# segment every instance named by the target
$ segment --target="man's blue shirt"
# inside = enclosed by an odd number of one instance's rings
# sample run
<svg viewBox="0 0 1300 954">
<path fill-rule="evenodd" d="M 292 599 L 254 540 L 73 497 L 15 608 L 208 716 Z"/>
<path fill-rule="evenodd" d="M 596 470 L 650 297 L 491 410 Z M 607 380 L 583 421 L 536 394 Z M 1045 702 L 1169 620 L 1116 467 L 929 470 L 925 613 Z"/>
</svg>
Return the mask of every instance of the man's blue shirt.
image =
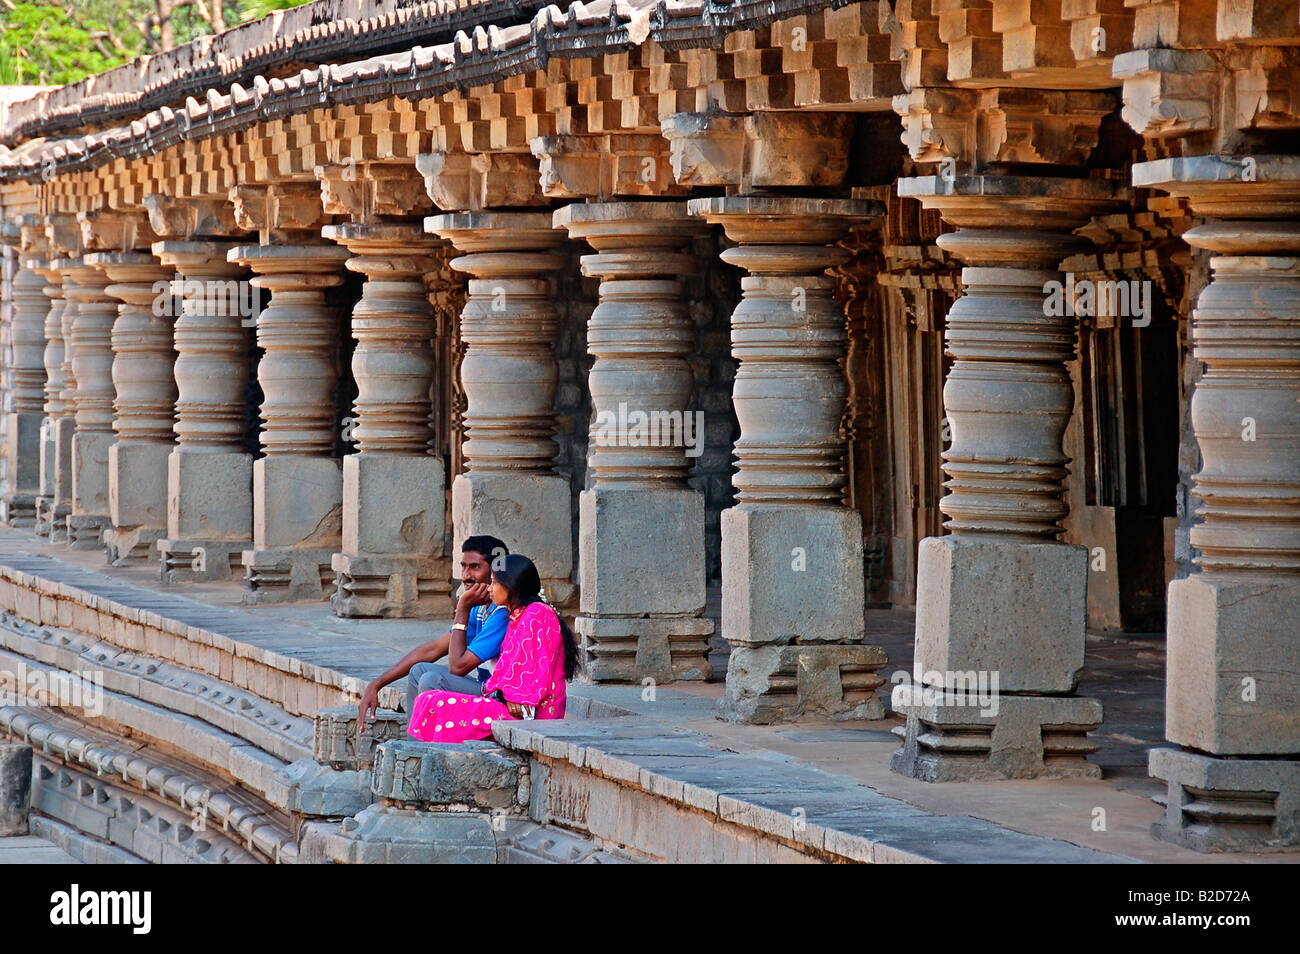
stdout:
<svg viewBox="0 0 1300 954">
<path fill-rule="evenodd" d="M 495 665 L 496 658 L 499 654 L 506 632 L 509 614 L 506 607 L 488 603 L 472 608 L 466 628 L 467 651 L 474 654 L 481 662 L 480 670 L 485 669 L 490 673 Z"/>
</svg>

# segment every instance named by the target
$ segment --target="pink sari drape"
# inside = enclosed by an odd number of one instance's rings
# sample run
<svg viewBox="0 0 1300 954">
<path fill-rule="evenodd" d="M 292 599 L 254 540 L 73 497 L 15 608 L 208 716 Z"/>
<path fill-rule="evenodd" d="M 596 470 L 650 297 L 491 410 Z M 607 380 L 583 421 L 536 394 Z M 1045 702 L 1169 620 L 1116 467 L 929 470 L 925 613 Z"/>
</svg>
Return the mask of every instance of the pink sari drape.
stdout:
<svg viewBox="0 0 1300 954">
<path fill-rule="evenodd" d="M 538 602 L 528 605 L 520 615 L 509 623 L 496 668 L 484 687 L 484 695 L 478 696 L 435 690 L 421 694 L 416 699 L 408 729 L 409 734 L 424 741 L 451 742 L 491 738 L 491 726 L 496 721 L 513 719 L 505 705 L 486 697 L 499 689 L 510 702 L 536 706 L 536 719 L 561 719 L 564 715 L 566 702 L 563 641 L 555 611 L 546 604 Z"/>
</svg>

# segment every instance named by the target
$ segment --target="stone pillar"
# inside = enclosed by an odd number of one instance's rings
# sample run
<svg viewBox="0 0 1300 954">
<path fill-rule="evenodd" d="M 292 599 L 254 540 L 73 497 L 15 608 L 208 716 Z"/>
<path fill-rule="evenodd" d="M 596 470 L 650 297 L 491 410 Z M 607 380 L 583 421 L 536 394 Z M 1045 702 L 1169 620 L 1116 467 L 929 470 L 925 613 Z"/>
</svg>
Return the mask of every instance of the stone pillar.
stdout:
<svg viewBox="0 0 1300 954">
<path fill-rule="evenodd" d="M 13 305 L 10 335 L 12 356 L 10 404 L 7 411 L 6 446 L 7 469 L 0 519 L 14 527 L 32 527 L 35 522 L 36 499 L 40 490 L 40 460 L 45 380 L 44 352 L 45 346 L 44 325 L 50 304 L 44 292 L 46 281 L 39 270 L 45 266 L 44 260 L 31 254 L 30 227 L 24 226 L 24 252 L 19 257 L 19 268 L 13 280 Z"/>
<path fill-rule="evenodd" d="M 117 316 L 117 303 L 104 291 L 109 281 L 101 270 L 89 264 L 84 256 L 63 262 L 64 293 L 73 315 L 65 348 L 69 353 L 75 381 L 75 431 L 72 441 L 71 468 L 72 490 L 67 526 L 68 545 L 76 549 L 97 549 L 102 545 L 101 531 L 109 525 L 108 465 L 109 449 L 113 442 L 113 403 L 115 392 L 111 372 L 113 360 L 110 335 Z"/>
<path fill-rule="evenodd" d="M 1300 226 L 1300 162 L 1295 156 L 1257 156 L 1254 182 L 1242 182 L 1240 158 L 1204 156 L 1146 162 L 1133 166 L 1134 184 L 1190 198 L 1193 212 L 1208 219 L 1182 236 L 1192 247 L 1210 253 L 1211 282 L 1201 293 L 1191 317 L 1192 358 L 1205 364 L 1205 373 L 1191 395 L 1191 422 L 1202 463 L 1190 486 L 1200 521 L 1189 530 L 1197 573 L 1169 584 L 1167 616 L 1166 738 L 1178 748 L 1156 748 L 1150 752 L 1150 774 L 1168 784 L 1165 814 L 1152 828 L 1153 836 L 1201 851 L 1293 851 L 1300 847 L 1300 535 Z"/>
<path fill-rule="evenodd" d="M 682 278 L 695 268 L 686 246 L 708 228 L 679 203 L 613 202 L 572 204 L 555 212 L 554 225 L 595 247 L 597 254 L 582 256 L 582 274 L 601 277 L 600 303 L 589 318 L 587 342 L 595 361 L 588 380 L 596 417 L 590 436 L 591 487 L 579 496 L 579 615 L 575 624 L 582 641 L 585 675 L 596 681 L 707 679 L 712 674 L 707 651 L 713 623 L 702 617 L 705 595 L 704 495 L 685 484 L 693 461 L 703 449 L 703 412 L 688 412 L 695 380 L 686 356 L 695 350 L 695 331 L 683 298 Z"/>
<path fill-rule="evenodd" d="M 840 363 L 846 347 L 845 316 L 832 296 L 835 281 L 824 273 L 850 256 L 832 245 L 878 206 L 865 201 L 738 196 L 690 200 L 689 211 L 721 226 L 737 246 L 722 253 L 723 260 L 750 273 L 742 281 L 742 299 L 732 316 L 732 355 L 741 361 L 732 395 L 741 431 L 736 447 L 738 505 L 722 513 L 722 629 L 732 648 L 721 715 L 734 721 L 767 723 L 817 714 L 841 718 L 881 718 L 884 709 L 876 693 L 886 656 L 879 647 L 865 643 L 862 525 L 859 513 L 843 505 L 845 444 L 841 429 L 847 389 Z"/>
<path fill-rule="evenodd" d="M 26 743 L 0 742 L 0 837 L 28 834 L 33 762 L 33 749 Z"/>
<path fill-rule="evenodd" d="M 230 251 L 230 260 L 251 269 L 257 275 L 252 284 L 270 292 L 270 301 L 257 318 L 257 343 L 265 352 L 256 372 L 264 395 L 262 441 L 265 456 L 253 463 L 253 548 L 242 553 L 246 604 L 324 598 L 333 588 L 332 558 L 342 544 L 342 469 L 336 454 L 337 312 L 325 303 L 325 290 L 343 283 L 342 268 L 349 251 L 334 245 L 267 245 L 240 246 Z"/>
<path fill-rule="evenodd" d="M 66 507 L 60 516 L 55 505 L 60 465 L 70 468 L 70 443 L 65 453 L 59 453 L 61 431 L 59 423 L 66 413 L 66 406 L 63 399 L 65 350 L 62 317 L 66 304 L 62 294 L 62 274 L 47 261 L 44 268 L 34 263 L 35 270 L 47 280 L 42 292 L 50 302 L 44 323 L 45 345 L 42 356 L 45 369 L 44 400 L 40 434 L 39 476 L 39 495 L 36 500 L 35 532 L 52 540 L 66 539 L 66 525 L 60 519 L 66 515 Z M 71 440 L 71 430 L 67 429 L 67 440 Z M 70 483 L 70 469 L 66 479 Z"/>
<path fill-rule="evenodd" d="M 156 544 L 166 533 L 168 486 L 168 458 L 175 444 L 173 431 L 177 393 L 173 369 L 176 358 L 170 288 L 171 269 L 160 264 L 154 255 L 142 252 L 105 252 L 87 255 L 87 262 L 102 269 L 111 283 L 104 291 L 120 302 L 111 335 L 113 358 L 111 376 L 115 390 L 113 426 L 117 439 L 109 449 L 108 466 L 109 527 L 102 532 L 109 562 L 117 566 L 157 558 Z"/>
<path fill-rule="evenodd" d="M 248 293 L 240 280 L 245 271 L 227 261 L 231 242 L 163 240 L 152 246 L 162 264 L 176 268 L 175 287 L 183 304 L 173 330 L 177 356 L 174 371 L 178 392 L 175 429 L 178 444 L 168 457 L 167 537 L 158 541 L 163 582 L 232 579 L 241 568 L 241 554 L 252 541 L 252 457 L 244 444 L 251 322 L 241 301 Z"/>
<path fill-rule="evenodd" d="M 322 234 L 349 249 L 348 268 L 366 276 L 362 297 L 352 312 L 352 333 L 357 342 L 352 367 L 358 390 L 353 433 L 359 451 L 343 459 L 342 549 L 332 557 L 336 581 L 333 610 L 342 617 L 410 617 L 446 614 L 449 568 L 444 556 L 446 509 L 445 474 L 442 459 L 431 454 L 431 385 L 433 373 L 432 339 L 437 322 L 423 285 L 423 276 L 436 266 L 431 253 L 437 244 L 412 223 L 326 225 Z"/>
<path fill-rule="evenodd" d="M 458 542 L 474 534 L 491 534 L 505 541 L 512 551 L 527 554 L 537 567 L 550 600 L 562 606 L 574 596 L 570 478 L 553 470 L 556 453 L 554 406 L 558 372 L 553 345 L 558 319 L 547 277 L 565 265 L 559 249 L 565 237 L 554 229 L 551 212 L 471 212 L 431 216 L 425 228 L 449 240 L 462 255 L 450 261 L 453 268 L 472 275 L 461 320 L 461 337 L 466 347 L 460 373 L 468 405 L 463 417 L 467 435 L 463 448 L 467 469 L 452 484 L 453 539 Z"/>
<path fill-rule="evenodd" d="M 906 717 L 904 744 L 891 761 L 894 770 L 929 782 L 1019 777 L 1100 777 L 1100 768 L 1085 759 L 1097 746 L 1086 735 L 1102 723 L 1100 702 L 1073 696 L 1084 661 L 1088 552 L 1084 547 L 1058 542 L 1068 508 L 1061 495 L 1069 461 L 1061 446 L 1074 401 L 1066 362 L 1075 358 L 1076 317 L 1050 297 L 1060 261 L 1089 245 L 1070 233 L 1113 205 L 1113 185 L 1099 180 L 963 176 L 951 181 L 930 177 L 899 180 L 899 195 L 916 197 L 960 228 L 937 242 L 963 262 L 964 293 L 946 316 L 946 346 L 954 361 L 944 389 L 944 405 L 953 440 L 943 455 L 947 494 L 940 503 L 950 535 L 923 539 L 919 551 L 914 680 L 895 689 L 894 707 Z"/>
<path fill-rule="evenodd" d="M 58 317 L 60 325 L 60 382 L 59 401 L 61 408 L 50 424 L 51 436 L 51 452 L 53 456 L 51 500 L 47 514 L 50 522 L 49 542 L 66 543 L 69 539 L 66 519 L 72 509 L 73 481 L 73 440 L 76 427 L 77 387 L 73 364 L 72 328 L 80 305 L 68 293 L 74 289 L 74 280 L 67 274 L 80 259 L 56 258 L 51 261 L 51 268 L 58 274 L 62 306 L 58 309 Z M 41 516 L 38 511 L 38 525 Z"/>
</svg>

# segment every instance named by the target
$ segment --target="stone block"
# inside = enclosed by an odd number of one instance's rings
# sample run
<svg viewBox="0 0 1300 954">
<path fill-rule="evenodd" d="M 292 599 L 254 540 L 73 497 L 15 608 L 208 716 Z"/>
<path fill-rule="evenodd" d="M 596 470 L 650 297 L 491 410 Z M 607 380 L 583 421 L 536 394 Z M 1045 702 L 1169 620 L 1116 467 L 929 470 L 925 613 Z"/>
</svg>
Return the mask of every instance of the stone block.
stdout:
<svg viewBox="0 0 1300 954">
<path fill-rule="evenodd" d="M 443 550 L 446 504 L 444 471 L 441 459 L 429 455 L 354 454 L 343 459 L 343 499 L 342 550 L 349 555 L 404 555 L 441 554 Z"/>
<path fill-rule="evenodd" d="M 401 803 L 418 803 L 426 805 L 464 805 L 485 809 L 504 809 L 518 802 L 523 758 L 510 755 L 494 743 L 441 744 L 402 739 L 395 739 L 377 745 L 371 778 L 372 790 L 377 797 Z"/>
<path fill-rule="evenodd" d="M 109 564 L 115 566 L 123 566 L 159 560 L 160 556 L 156 543 L 164 537 L 165 530 L 140 527 L 126 529 L 114 527 L 108 527 L 102 531 L 102 540 Z"/>
<path fill-rule="evenodd" d="M 450 565 L 443 555 L 409 556 L 359 556 L 336 552 L 330 562 L 335 575 L 335 588 L 331 601 L 333 612 L 343 618 L 412 618 L 445 619 L 451 616 L 454 607 L 448 603 Z"/>
<path fill-rule="evenodd" d="M 458 475 L 452 484 L 453 544 L 457 551 L 464 539 L 471 535 L 490 534 L 503 540 L 513 553 L 522 553 L 532 559 L 548 589 L 557 581 L 569 583 L 572 573 L 571 491 L 568 477 L 560 474 L 498 473 L 480 473 Z"/>
<path fill-rule="evenodd" d="M 1086 736 L 1102 724 L 1102 706 L 1097 700 L 1074 697 L 1012 696 L 995 693 L 991 705 L 972 703 L 969 695 L 927 690 L 911 685 L 912 701 L 893 705 L 907 723 L 893 730 L 904 742 L 891 759 L 891 770 L 927 782 L 976 781 L 1017 778 L 1101 778 L 1101 768 L 1085 759 L 1099 747 Z"/>
<path fill-rule="evenodd" d="M 75 431 L 75 422 L 70 418 L 61 418 L 53 421 L 54 441 L 53 496 L 56 509 L 70 507 L 73 493 L 72 479 L 73 438 Z"/>
<path fill-rule="evenodd" d="M 109 513 L 114 526 L 120 528 L 140 527 L 163 530 L 167 528 L 168 470 L 168 459 L 174 447 L 167 443 L 125 442 L 118 441 L 109 449 Z"/>
<path fill-rule="evenodd" d="M 337 459 L 291 455 L 273 455 L 253 462 L 254 548 L 261 550 L 294 547 L 337 550 L 342 542 L 342 463 Z"/>
<path fill-rule="evenodd" d="M 39 495 L 54 498 L 56 481 L 58 431 L 54 420 L 44 416 L 41 423 L 39 450 L 39 467 L 40 471 L 39 486 Z"/>
<path fill-rule="evenodd" d="M 997 671 L 1002 692 L 1071 692 L 1077 685 L 1084 658 L 1088 553 L 1084 547 L 1057 543 L 1029 543 L 944 536 L 924 539 L 919 547 L 915 652 L 915 665 L 919 671 Z"/>
<path fill-rule="evenodd" d="M 33 756 L 32 748 L 26 744 L 0 742 L 0 837 L 14 835 L 24 835 L 28 833 L 28 822 L 31 799 Z"/>
<path fill-rule="evenodd" d="M 580 640 L 584 676 L 596 682 L 639 682 L 648 678 L 658 682 L 678 680 L 708 680 L 713 673 L 709 660 L 709 638 L 714 632 L 713 621 L 702 617 L 597 617 L 579 616 L 575 622 L 575 634 Z"/>
<path fill-rule="evenodd" d="M 1156 799 L 1163 804 L 1166 814 L 1151 827 L 1152 837 L 1201 852 L 1271 852 L 1300 850 L 1300 760 L 1246 759 L 1221 758 L 1170 748 L 1156 748 L 1149 752 L 1149 774 L 1168 783 L 1167 797 Z"/>
<path fill-rule="evenodd" d="M 1296 636 L 1300 607 L 1300 580 L 1223 582 L 1196 575 L 1169 584 L 1166 702 L 1166 737 L 1172 742 L 1212 754 L 1300 756 L 1300 642 Z"/>
<path fill-rule="evenodd" d="M 75 433 L 72 440 L 72 493 L 71 508 L 73 512 L 107 517 L 109 513 L 108 470 L 109 449 L 117 438 L 110 432 Z"/>
<path fill-rule="evenodd" d="M 178 539 L 167 537 L 158 540 L 155 545 L 159 554 L 160 578 L 163 583 L 226 581 L 239 578 L 242 570 L 241 562 L 244 543 L 239 541 L 200 539 Z"/>
<path fill-rule="evenodd" d="M 258 605 L 308 600 L 321 600 L 332 597 L 334 590 L 333 551 L 326 549 L 271 549 L 267 550 L 244 550 L 242 556 L 244 593 L 241 602 L 245 605 Z"/>
<path fill-rule="evenodd" d="M 859 513 L 840 507 L 762 507 L 741 505 L 722 512 L 722 634 L 733 647 L 793 643 L 853 643 L 864 637 L 863 540 Z"/>
<path fill-rule="evenodd" d="M 286 811 L 313 817 L 336 817 L 354 815 L 373 802 L 369 770 L 341 770 L 321 764 L 310 758 L 303 758 L 275 771 L 266 791 L 267 800 L 273 805 Z"/>
<path fill-rule="evenodd" d="M 462 863 L 492 864 L 497 862 L 496 843 L 491 818 L 479 813 L 438 813 L 415 811 L 380 805 L 373 805 L 335 827 L 323 825 L 305 826 L 300 850 L 303 859 L 348 864 L 417 864 Z"/>
<path fill-rule="evenodd" d="M 579 494 L 579 558 L 580 610 L 584 615 L 636 616 L 646 614 L 696 615 L 703 611 L 706 597 L 705 588 L 704 504 L 700 492 L 682 488 L 596 487 Z"/>
<path fill-rule="evenodd" d="M 246 453 L 199 453 L 175 449 L 168 458 L 168 537 L 183 540 L 208 540 L 251 541 L 252 525 L 252 457 Z"/>
<path fill-rule="evenodd" d="M 781 646 L 735 646 L 728 661 L 726 694 L 719 702 L 719 715 L 729 721 L 763 724 L 792 721 L 813 715 L 838 719 L 878 719 L 884 717 L 884 707 L 875 690 L 885 681 L 877 672 L 887 663 L 887 655 L 879 646 L 863 645 L 806 644 Z"/>
<path fill-rule="evenodd" d="M 354 770 L 368 767 L 374 762 L 376 745 L 384 741 L 407 738 L 408 715 L 390 710 L 378 710 L 374 718 L 358 736 L 358 711 L 356 705 L 320 709 L 315 716 L 313 738 L 313 760 L 340 770 Z"/>
<path fill-rule="evenodd" d="M 40 462 L 43 415 L 38 413 L 12 412 L 7 415 L 6 428 L 6 488 L 9 492 L 34 496 L 40 489 Z"/>
</svg>

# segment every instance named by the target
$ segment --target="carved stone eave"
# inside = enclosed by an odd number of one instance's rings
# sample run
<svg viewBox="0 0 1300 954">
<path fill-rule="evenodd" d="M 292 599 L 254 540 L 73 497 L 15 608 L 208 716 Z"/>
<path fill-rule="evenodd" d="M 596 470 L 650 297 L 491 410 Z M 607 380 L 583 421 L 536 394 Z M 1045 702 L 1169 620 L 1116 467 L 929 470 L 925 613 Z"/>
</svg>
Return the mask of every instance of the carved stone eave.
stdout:
<svg viewBox="0 0 1300 954">
<path fill-rule="evenodd" d="M 331 219 L 323 211 L 321 190 L 318 184 L 314 183 L 276 183 L 260 186 L 241 185 L 233 187 L 229 194 L 235 221 L 241 228 L 261 233 L 265 242 L 273 242 L 280 239 L 299 244 L 321 241 L 319 231 Z"/>
<path fill-rule="evenodd" d="M 1270 155 L 1240 157 L 1217 155 L 1170 158 L 1135 164 L 1132 168 L 1132 179 L 1134 186 L 1161 190 L 1175 196 L 1186 197 L 1195 214 L 1219 218 L 1280 220 L 1300 218 L 1300 156 Z"/>
<path fill-rule="evenodd" d="M 199 237 L 235 237 L 245 233 L 235 221 L 232 206 L 226 199 L 204 198 L 179 198 L 155 194 L 144 197 L 143 204 L 148 213 L 150 226 L 160 238 L 187 240 Z"/>
<path fill-rule="evenodd" d="M 423 215 L 434 209 L 426 190 L 424 180 L 412 163 L 346 163 L 316 166 L 314 172 L 320 184 L 322 205 L 325 214 L 347 216 L 358 222 L 371 222 L 380 217 Z"/>
<path fill-rule="evenodd" d="M 71 258 L 79 256 L 82 251 L 82 237 L 81 228 L 74 215 L 69 213 L 55 213 L 46 217 L 46 238 L 50 258 Z"/>
<path fill-rule="evenodd" d="M 83 246 L 86 250 L 103 251 L 128 251 L 150 247 L 160 237 L 151 226 L 147 215 L 140 213 L 106 212 L 78 212 L 77 219 L 81 229 Z"/>
<path fill-rule="evenodd" d="M 1215 129 L 1219 109 L 1220 84 L 1218 66 L 1210 55 L 1201 50 L 1137 49 L 1115 57 L 1112 72 L 1114 78 L 1123 80 L 1123 119 L 1134 130 L 1145 137 L 1158 138 L 1179 137 Z"/>
<path fill-rule="evenodd" d="M 588 198 L 600 201 L 621 197 L 642 197 L 686 194 L 687 189 L 673 180 L 668 144 L 661 136 L 637 134 L 607 134 L 592 136 L 575 136 L 563 135 L 540 137 L 530 143 L 533 154 L 539 159 L 540 188 L 544 196 L 554 198 Z"/>
<path fill-rule="evenodd" d="M 682 186 L 738 186 L 742 193 L 757 188 L 805 187 L 834 187 L 843 183 L 848 167 L 848 147 L 853 118 L 841 113 L 757 112 L 745 115 L 678 113 L 663 119 L 662 132 L 669 144 L 674 179 Z"/>
</svg>

